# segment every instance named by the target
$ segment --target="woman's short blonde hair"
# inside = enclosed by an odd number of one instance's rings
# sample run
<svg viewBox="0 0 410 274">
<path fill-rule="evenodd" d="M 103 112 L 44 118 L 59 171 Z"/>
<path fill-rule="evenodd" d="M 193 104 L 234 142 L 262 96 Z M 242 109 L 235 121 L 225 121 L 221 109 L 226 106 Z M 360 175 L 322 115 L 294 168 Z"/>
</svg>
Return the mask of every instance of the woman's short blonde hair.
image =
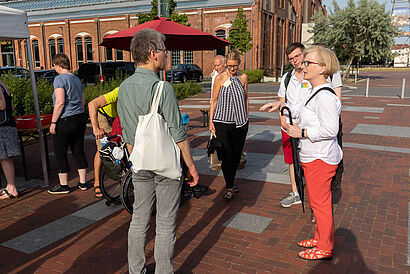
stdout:
<svg viewBox="0 0 410 274">
<path fill-rule="evenodd" d="M 340 67 L 338 59 L 334 53 L 333 51 L 328 48 L 322 46 L 316 45 L 309 47 L 305 49 L 303 53 L 303 57 L 305 58 L 307 54 L 312 53 L 316 53 L 317 55 L 317 60 L 316 60 L 320 65 L 324 65 L 327 68 L 324 74 L 325 74 L 326 78 L 332 75 L 340 70 Z"/>
<path fill-rule="evenodd" d="M 237 50 L 232 50 L 230 51 L 229 51 L 225 57 L 225 62 L 228 62 L 226 61 L 231 60 L 238 61 L 238 64 L 242 63 L 241 62 L 241 56 Z"/>
</svg>

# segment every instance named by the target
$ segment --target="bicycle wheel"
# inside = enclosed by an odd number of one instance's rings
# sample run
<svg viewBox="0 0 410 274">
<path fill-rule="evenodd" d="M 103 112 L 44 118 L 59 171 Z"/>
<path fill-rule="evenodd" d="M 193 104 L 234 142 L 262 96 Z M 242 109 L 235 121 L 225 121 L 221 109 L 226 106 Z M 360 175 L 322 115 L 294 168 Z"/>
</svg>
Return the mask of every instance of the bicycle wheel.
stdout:
<svg viewBox="0 0 410 274">
<path fill-rule="evenodd" d="M 112 179 L 107 175 L 106 174 L 104 170 L 102 170 L 100 174 L 100 185 L 101 191 L 104 197 L 107 201 L 106 203 L 109 207 L 112 204 L 120 205 L 121 204 L 120 195 L 121 187 L 120 182 Z"/>
<path fill-rule="evenodd" d="M 121 183 L 121 187 L 120 198 L 123 205 L 126 210 L 127 210 L 131 215 L 133 211 L 134 195 L 134 189 L 132 181 L 132 171 L 130 168 L 124 177 Z"/>
</svg>

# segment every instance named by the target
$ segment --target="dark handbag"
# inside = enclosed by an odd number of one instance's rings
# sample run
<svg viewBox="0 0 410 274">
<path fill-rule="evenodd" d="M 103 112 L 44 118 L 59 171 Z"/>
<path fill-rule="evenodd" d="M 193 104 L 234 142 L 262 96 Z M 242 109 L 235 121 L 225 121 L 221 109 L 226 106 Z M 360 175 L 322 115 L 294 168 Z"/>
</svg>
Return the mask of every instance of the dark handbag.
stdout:
<svg viewBox="0 0 410 274">
<path fill-rule="evenodd" d="M 5 123 L 8 121 L 8 118 L 6 110 L 2 110 L 1 112 L 0 110 L 0 125 L 1 125 Z"/>
<path fill-rule="evenodd" d="M 0 126 L 8 121 L 7 109 L 7 105 L 6 107 L 4 110 L 0 110 Z M 9 95 L 7 94 L 6 93 L 5 86 L 0 80 L 0 92 L 3 92 L 4 96 L 5 101 L 6 99 L 6 104 L 7 104 L 6 95 Z"/>
<path fill-rule="evenodd" d="M 216 137 L 215 133 L 212 132 L 209 140 L 207 146 L 207 151 L 208 157 L 212 154 L 213 154 L 215 150 L 216 150 L 218 154 L 218 158 L 221 159 L 220 150 L 222 147 L 222 145 L 221 140 Z"/>
</svg>

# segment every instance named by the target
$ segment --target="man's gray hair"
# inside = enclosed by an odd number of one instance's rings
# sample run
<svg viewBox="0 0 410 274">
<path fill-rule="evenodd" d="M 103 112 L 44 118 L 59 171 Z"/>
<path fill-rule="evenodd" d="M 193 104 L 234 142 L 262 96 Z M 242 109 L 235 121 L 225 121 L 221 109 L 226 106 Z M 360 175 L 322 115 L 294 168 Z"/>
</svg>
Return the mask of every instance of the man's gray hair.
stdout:
<svg viewBox="0 0 410 274">
<path fill-rule="evenodd" d="M 219 58 L 223 61 L 221 62 L 225 62 L 225 56 L 221 55 L 217 55 L 213 58 L 215 59 Z"/>
<path fill-rule="evenodd" d="M 151 29 L 144 29 L 134 34 L 134 35 L 131 41 L 130 48 L 131 53 L 133 58 L 136 65 L 143 65 L 148 63 L 149 57 L 152 50 L 165 50 L 165 36 L 161 33 L 155 30 Z"/>
</svg>

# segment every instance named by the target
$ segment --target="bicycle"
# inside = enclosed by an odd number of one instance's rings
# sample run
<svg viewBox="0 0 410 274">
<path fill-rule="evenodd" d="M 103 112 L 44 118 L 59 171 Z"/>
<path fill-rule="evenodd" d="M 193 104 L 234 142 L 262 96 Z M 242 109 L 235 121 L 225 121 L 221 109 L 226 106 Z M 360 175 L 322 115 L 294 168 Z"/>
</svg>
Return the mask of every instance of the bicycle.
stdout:
<svg viewBox="0 0 410 274">
<path fill-rule="evenodd" d="M 132 170 L 130 167 L 125 175 L 122 179 L 121 184 L 120 198 L 121 202 L 126 210 L 131 214 L 133 213 L 134 195 L 134 188 L 132 180 Z M 194 187 L 190 187 L 188 183 L 188 168 L 182 158 L 181 159 L 182 177 L 183 179 L 181 191 L 181 202 L 192 197 L 198 198 L 208 191 L 208 186 L 198 185 Z M 183 125 L 188 125 L 189 117 L 186 113 L 183 117 Z"/>
<path fill-rule="evenodd" d="M 115 135 L 107 137 L 108 142 L 99 150 L 101 159 L 103 164 L 103 168 L 100 174 L 100 186 L 102 194 L 106 200 L 106 205 L 109 206 L 112 204 L 120 205 L 121 203 L 120 195 L 121 187 L 121 182 L 123 178 L 127 173 L 130 168 L 129 154 L 125 143 L 120 135 Z"/>
</svg>

